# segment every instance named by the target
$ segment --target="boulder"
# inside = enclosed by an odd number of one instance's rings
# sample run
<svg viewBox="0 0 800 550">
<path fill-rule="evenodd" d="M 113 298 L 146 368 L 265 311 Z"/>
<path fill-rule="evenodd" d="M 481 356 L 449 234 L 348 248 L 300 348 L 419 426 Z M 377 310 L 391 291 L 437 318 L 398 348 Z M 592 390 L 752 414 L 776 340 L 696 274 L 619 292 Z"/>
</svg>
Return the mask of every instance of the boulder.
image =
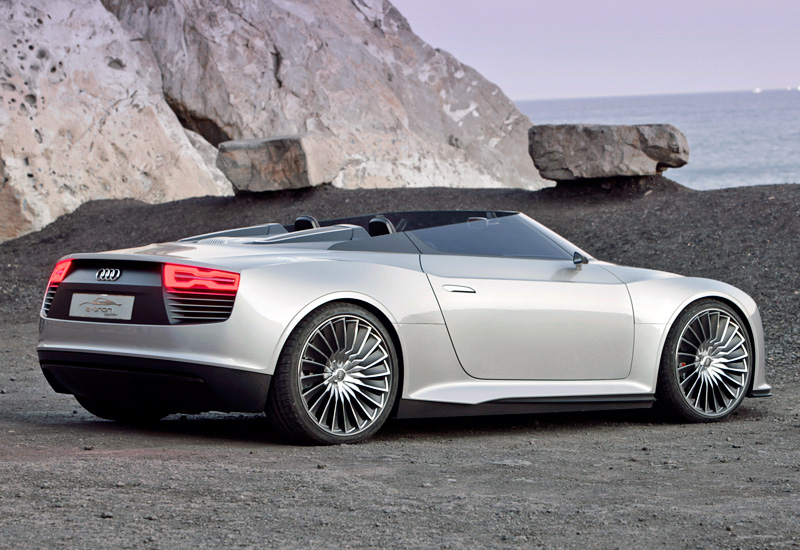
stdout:
<svg viewBox="0 0 800 550">
<path fill-rule="evenodd" d="M 496 86 L 446 52 L 432 48 L 413 33 L 404 17 L 386 0 L 327 0 L 316 2 L 288 2 L 284 0 L 164 0 L 102 0 L 107 8 L 151 45 L 162 73 L 164 97 L 184 124 L 216 146 L 225 141 L 280 136 L 314 136 L 316 145 L 332 154 L 319 178 L 344 188 L 413 186 L 514 187 L 537 189 L 546 185 L 526 155 L 528 120 Z M 303 182 L 280 166 L 281 179 L 290 186 Z M 250 153 L 250 172 L 236 170 L 237 178 L 253 173 Z M 277 185 L 258 183 L 253 180 L 253 187 Z"/>
<path fill-rule="evenodd" d="M 38 229 L 89 200 L 111 198 L 132 198 L 153 203 L 201 195 L 223 195 L 233 193 L 229 182 L 215 181 L 162 95 L 161 72 L 148 43 L 126 29 L 96 0 L 16 0 L 0 3 L 0 156 L 4 165 L 4 177 L 0 189 L 0 241 Z"/>
<path fill-rule="evenodd" d="M 257 192 L 308 187 L 332 181 L 338 172 L 335 152 L 328 147 L 330 140 L 317 136 L 288 136 L 276 138 L 227 141 L 220 144 L 217 160 L 217 166 L 232 183 L 235 191 Z"/>
<path fill-rule="evenodd" d="M 675 168 L 685 165 L 689 159 L 689 145 L 683 133 L 672 125 L 661 124 L 628 126 L 620 125 L 604 125 L 568 124 L 564 125 L 540 125 L 531 127 L 529 131 L 529 154 L 543 177 L 557 181 L 624 176 L 643 176 L 660 174 L 668 168 Z"/>
</svg>

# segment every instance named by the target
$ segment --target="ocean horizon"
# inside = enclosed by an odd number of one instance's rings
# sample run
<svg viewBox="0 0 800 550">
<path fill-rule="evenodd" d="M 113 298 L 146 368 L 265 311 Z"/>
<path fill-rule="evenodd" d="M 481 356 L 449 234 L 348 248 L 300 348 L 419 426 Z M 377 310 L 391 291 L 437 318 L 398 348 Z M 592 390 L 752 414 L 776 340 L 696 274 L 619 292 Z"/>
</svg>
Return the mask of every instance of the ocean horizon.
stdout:
<svg viewBox="0 0 800 550">
<path fill-rule="evenodd" d="M 665 176 L 693 189 L 706 190 L 753 185 L 800 183 L 800 90 L 793 88 L 776 90 L 726 92 L 516 101 L 516 106 L 536 124 L 673 124 L 685 134 L 689 143 L 690 161 L 684 167 L 666 170 Z"/>
</svg>

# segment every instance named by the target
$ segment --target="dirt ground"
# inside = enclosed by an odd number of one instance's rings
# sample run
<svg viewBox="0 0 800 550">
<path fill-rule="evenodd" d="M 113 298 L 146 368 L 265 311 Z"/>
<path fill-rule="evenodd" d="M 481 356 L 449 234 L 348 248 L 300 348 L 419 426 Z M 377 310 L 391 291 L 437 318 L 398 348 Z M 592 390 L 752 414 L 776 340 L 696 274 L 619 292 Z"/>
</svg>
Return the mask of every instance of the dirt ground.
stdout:
<svg viewBox="0 0 800 550">
<path fill-rule="evenodd" d="M 0 300 L 0 548 L 631 548 L 791 548 L 800 546 L 800 381 L 798 240 L 800 233 L 800 186 L 772 186 L 697 193 L 685 191 L 588 194 L 578 190 L 538 194 L 515 191 L 414 190 L 355 192 L 327 189 L 262 198 L 200 199 L 155 207 L 120 201 L 90 204 L 39 233 L 0 245 L 0 266 L 4 275 Z M 430 208 L 509 208 L 525 211 L 602 259 L 726 280 L 750 293 L 760 304 L 767 337 L 768 380 L 775 387 L 772 399 L 750 399 L 726 422 L 697 425 L 665 423 L 651 411 L 392 421 L 369 442 L 351 446 L 299 447 L 278 439 L 263 416 L 208 414 L 184 417 L 174 415 L 145 430 L 93 418 L 70 397 L 52 392 L 36 362 L 36 314 L 49 269 L 61 253 L 119 247 L 269 219 L 285 222 L 300 211 L 326 217 L 360 212 Z"/>
</svg>

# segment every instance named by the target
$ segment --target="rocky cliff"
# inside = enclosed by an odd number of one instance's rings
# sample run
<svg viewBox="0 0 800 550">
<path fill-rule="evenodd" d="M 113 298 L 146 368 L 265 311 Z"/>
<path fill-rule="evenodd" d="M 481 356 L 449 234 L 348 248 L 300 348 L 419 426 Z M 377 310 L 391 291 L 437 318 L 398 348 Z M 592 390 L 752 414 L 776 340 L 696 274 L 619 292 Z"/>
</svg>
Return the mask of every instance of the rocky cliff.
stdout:
<svg viewBox="0 0 800 550">
<path fill-rule="evenodd" d="M 527 155 L 529 121 L 498 88 L 445 52 L 435 50 L 418 38 L 389 0 L 328 0 L 317 2 L 282 0 L 102 0 L 19 0 L 0 4 L 0 125 L 0 158 L 4 164 L 0 194 L 0 241 L 41 227 L 89 199 L 130 197 L 157 202 L 195 195 L 231 193 L 230 187 L 213 165 L 214 147 L 227 140 L 305 136 L 327 153 L 325 179 L 340 187 L 455 186 L 540 188 L 545 184 Z"/>
<path fill-rule="evenodd" d="M 117 19 L 98 2 L 78 0 L 57 0 L 0 2 L 0 166 L 0 241 L 40 228 L 88 200 L 131 197 L 151 202 L 160 202 L 193 196 L 231 194 L 230 185 L 202 159 L 162 95 L 161 73 L 148 44 L 122 28 Z"/>
</svg>

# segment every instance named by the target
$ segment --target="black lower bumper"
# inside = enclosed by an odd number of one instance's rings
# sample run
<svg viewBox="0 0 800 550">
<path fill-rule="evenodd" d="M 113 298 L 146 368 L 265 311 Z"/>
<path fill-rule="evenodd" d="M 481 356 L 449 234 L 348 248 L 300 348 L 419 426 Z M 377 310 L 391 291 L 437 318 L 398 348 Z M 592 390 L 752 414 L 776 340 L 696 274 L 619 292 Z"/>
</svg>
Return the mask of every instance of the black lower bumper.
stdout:
<svg viewBox="0 0 800 550">
<path fill-rule="evenodd" d="M 264 412 L 271 376 L 266 374 L 216 366 L 113 355 L 50 351 L 39 351 L 39 363 L 46 378 L 55 391 L 132 407 L 141 404 L 156 406 L 171 413 L 196 413 L 208 411 L 235 412 Z"/>
</svg>

